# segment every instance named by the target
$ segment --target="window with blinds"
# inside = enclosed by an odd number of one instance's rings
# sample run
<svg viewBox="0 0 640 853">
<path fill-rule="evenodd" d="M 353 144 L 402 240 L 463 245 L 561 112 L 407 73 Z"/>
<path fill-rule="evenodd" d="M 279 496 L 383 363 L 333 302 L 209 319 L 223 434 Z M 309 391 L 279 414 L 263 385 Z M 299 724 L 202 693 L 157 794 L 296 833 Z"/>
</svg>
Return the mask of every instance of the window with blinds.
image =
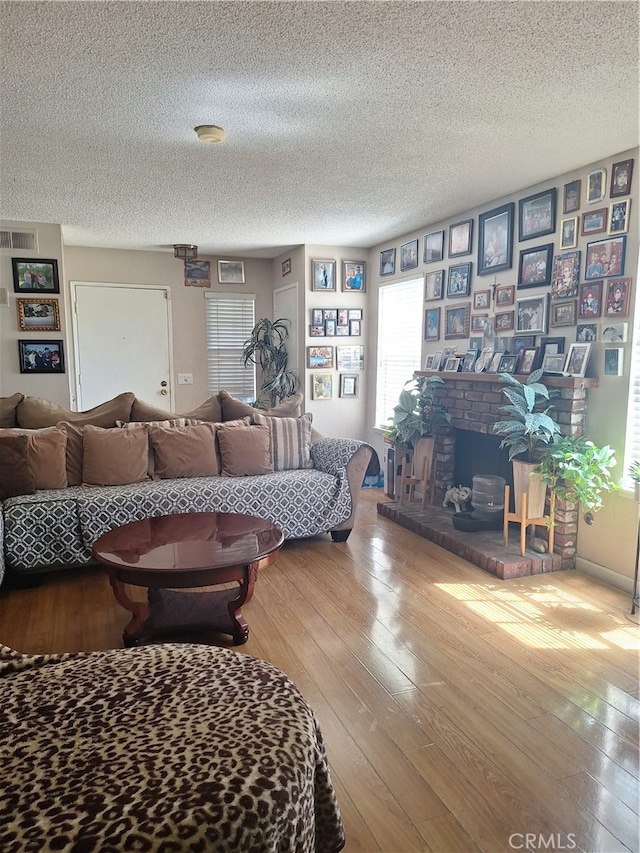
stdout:
<svg viewBox="0 0 640 853">
<path fill-rule="evenodd" d="M 207 368 L 209 393 L 213 395 L 223 388 L 236 398 L 251 403 L 256 399 L 256 386 L 255 367 L 251 365 L 244 367 L 242 360 L 243 343 L 250 337 L 255 321 L 255 294 L 227 293 L 205 292 Z"/>
<path fill-rule="evenodd" d="M 633 488 L 633 483 L 629 475 L 629 468 L 633 461 L 640 461 L 640 296 L 636 295 L 633 327 L 632 332 L 631 360 L 627 417 L 624 458 L 624 475 L 621 483 L 627 488 Z"/>
<path fill-rule="evenodd" d="M 404 384 L 413 377 L 413 371 L 420 369 L 422 337 L 423 297 L 423 278 L 381 286 L 378 292 L 378 343 L 377 366 L 375 424 L 378 428 L 389 428 L 389 421 Z"/>
</svg>

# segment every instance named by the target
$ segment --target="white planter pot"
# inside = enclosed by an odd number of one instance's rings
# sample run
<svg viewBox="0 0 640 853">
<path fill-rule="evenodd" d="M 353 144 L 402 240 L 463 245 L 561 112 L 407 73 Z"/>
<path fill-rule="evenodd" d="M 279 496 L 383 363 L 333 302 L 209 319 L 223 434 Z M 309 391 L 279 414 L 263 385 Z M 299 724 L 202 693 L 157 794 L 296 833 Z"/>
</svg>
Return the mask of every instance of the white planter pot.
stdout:
<svg viewBox="0 0 640 853">
<path fill-rule="evenodd" d="M 545 503 L 547 486 L 542 480 L 541 475 L 532 473 L 538 463 L 528 463 L 513 459 L 512 464 L 514 483 L 514 494 L 515 510 L 518 515 L 521 511 L 522 494 L 527 493 L 527 518 L 538 518 L 544 516 Z"/>
</svg>

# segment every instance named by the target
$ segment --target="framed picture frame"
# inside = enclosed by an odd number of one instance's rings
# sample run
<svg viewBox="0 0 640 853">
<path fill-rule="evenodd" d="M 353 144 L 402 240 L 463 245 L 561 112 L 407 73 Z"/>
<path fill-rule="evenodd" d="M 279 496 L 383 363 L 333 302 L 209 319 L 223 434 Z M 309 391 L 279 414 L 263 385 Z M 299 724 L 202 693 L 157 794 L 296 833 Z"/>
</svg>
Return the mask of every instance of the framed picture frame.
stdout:
<svg viewBox="0 0 640 853">
<path fill-rule="evenodd" d="M 429 308 L 425 310 L 424 327 L 424 340 L 437 341 L 440 337 L 441 307 Z"/>
<path fill-rule="evenodd" d="M 540 354 L 541 360 L 542 362 L 547 355 L 553 354 L 555 355 L 564 354 L 565 341 L 565 337 L 542 337 L 540 341 Z"/>
<path fill-rule="evenodd" d="M 317 291 L 336 292 L 336 263 L 335 259 L 311 259 L 312 269 L 312 278 L 311 283 L 312 291 Z"/>
<path fill-rule="evenodd" d="M 334 359 L 333 356 L 334 348 L 331 346 L 314 346 L 307 346 L 307 368 L 313 369 L 322 368 L 332 368 Z"/>
<path fill-rule="evenodd" d="M 473 219 L 468 219 L 453 224 L 449 226 L 448 257 L 453 258 L 470 254 L 471 253 L 473 226 Z"/>
<path fill-rule="evenodd" d="M 477 336 L 471 336 L 469 340 L 469 348 L 472 348 L 480 350 L 482 349 L 484 341 L 483 335 L 479 335 Z"/>
<path fill-rule="evenodd" d="M 571 213 L 579 210 L 581 197 L 581 180 L 577 179 L 564 185 L 563 192 L 563 214 Z"/>
<path fill-rule="evenodd" d="M 361 320 L 350 320 L 349 323 L 349 334 L 352 336 L 361 336 Z"/>
<path fill-rule="evenodd" d="M 588 211 L 582 214 L 581 223 L 581 236 L 588 236 L 593 234 L 606 232 L 607 226 L 608 209 L 605 207 L 592 211 Z"/>
<path fill-rule="evenodd" d="M 20 373 L 65 373 L 65 362 L 63 341 L 61 339 L 33 340 L 18 339 Z"/>
<path fill-rule="evenodd" d="M 451 339 L 468 338 L 470 327 L 470 303 L 457 306 L 445 306 L 445 330 L 444 339 Z"/>
<path fill-rule="evenodd" d="M 358 308 L 356 309 L 347 309 L 347 317 L 348 321 L 357 320 L 363 320 L 363 308 Z"/>
<path fill-rule="evenodd" d="M 366 263 L 363 261 L 342 261 L 342 282 L 341 286 L 343 292 L 365 292 L 366 286 Z"/>
<path fill-rule="evenodd" d="M 281 267 L 283 277 L 291 273 L 291 257 L 282 262 Z"/>
<path fill-rule="evenodd" d="M 325 330 L 325 336 L 329 337 L 330 336 L 336 336 L 337 323 L 335 319 L 327 319 L 324 324 Z"/>
<path fill-rule="evenodd" d="M 358 397 L 359 383 L 359 378 L 358 374 L 340 374 L 339 379 L 339 397 L 341 398 L 354 399 Z"/>
<path fill-rule="evenodd" d="M 519 201 L 519 240 L 523 241 L 553 233 L 556 229 L 556 189 L 552 188 L 527 197 Z"/>
<path fill-rule="evenodd" d="M 599 318 L 602 313 L 602 304 L 603 284 L 602 280 L 581 284 L 579 288 L 578 313 L 578 317 L 582 319 Z"/>
<path fill-rule="evenodd" d="M 560 249 L 567 249 L 576 248 L 578 243 L 578 216 L 562 220 L 560 230 Z"/>
<path fill-rule="evenodd" d="M 520 250 L 519 259 L 517 286 L 519 290 L 534 287 L 549 285 L 551 280 L 553 249 L 553 243 Z"/>
<path fill-rule="evenodd" d="M 186 259 L 184 262 L 184 285 L 194 287 L 211 287 L 211 280 L 210 261 L 203 260 L 197 259 Z"/>
<path fill-rule="evenodd" d="M 606 192 L 606 168 L 600 168 L 589 173 L 587 177 L 587 196 L 586 201 L 590 204 L 601 202 L 605 198 Z"/>
<path fill-rule="evenodd" d="M 432 369 L 435 371 L 442 369 L 442 351 L 435 351 L 433 355 Z"/>
<path fill-rule="evenodd" d="M 444 230 L 440 230 L 431 233 L 424 236 L 423 263 L 429 263 L 443 260 L 444 254 Z"/>
<path fill-rule="evenodd" d="M 311 395 L 313 400 L 330 400 L 333 396 L 333 373 L 324 372 L 322 373 L 315 373 L 311 374 Z"/>
<path fill-rule="evenodd" d="M 27 259 L 12 257 L 13 284 L 14 292 L 19 293 L 60 294 L 57 259 Z"/>
<path fill-rule="evenodd" d="M 347 372 L 360 371 L 364 370 L 364 347 L 361 345 L 351 345 L 347 346 L 336 346 L 337 367 L 338 371 L 343 371 Z"/>
<path fill-rule="evenodd" d="M 629 316 L 631 287 L 632 282 L 631 278 L 624 278 L 613 281 L 607 281 L 603 302 L 604 316 L 609 317 L 624 317 Z"/>
<path fill-rule="evenodd" d="M 435 301 L 443 298 L 444 292 L 444 269 L 425 273 L 425 292 L 424 301 Z"/>
<path fill-rule="evenodd" d="M 576 324 L 577 315 L 576 300 L 570 300 L 568 301 L 554 302 L 552 305 L 550 325 L 554 327 L 570 326 Z"/>
<path fill-rule="evenodd" d="M 508 373 L 512 374 L 515 373 L 516 368 L 518 360 L 518 356 L 511 354 L 501 354 L 498 372 L 503 373 Z"/>
<path fill-rule="evenodd" d="M 472 266 L 471 262 L 451 265 L 448 270 L 447 289 L 447 297 L 469 297 L 471 290 L 471 272 Z"/>
<path fill-rule="evenodd" d="M 488 315 L 487 313 L 483 313 L 479 314 L 475 314 L 471 316 L 470 331 L 477 333 L 479 332 L 484 333 L 485 325 Z"/>
<path fill-rule="evenodd" d="M 245 284 L 245 268 L 244 261 L 238 260 L 218 260 L 218 279 L 219 283 L 230 283 Z"/>
<path fill-rule="evenodd" d="M 451 356 L 446 359 L 443 369 L 446 372 L 459 372 L 462 360 L 460 357 L 455 357 Z"/>
<path fill-rule="evenodd" d="M 539 351 L 539 347 L 526 347 L 521 350 L 517 366 L 517 373 L 528 375 L 532 372 L 536 365 Z"/>
<path fill-rule="evenodd" d="M 495 350 L 504 353 L 508 353 L 510 350 L 511 343 L 514 339 L 509 336 L 496 336 L 494 343 Z"/>
<path fill-rule="evenodd" d="M 512 267 L 513 225 L 515 204 L 512 202 L 479 215 L 478 262 L 478 275 L 485 275 L 508 269 Z"/>
<path fill-rule="evenodd" d="M 485 290 L 475 291 L 473 294 L 473 306 L 474 310 L 488 309 L 490 307 L 491 295 L 490 288 Z"/>
<path fill-rule="evenodd" d="M 318 309 L 311 309 L 311 324 L 318 326 L 324 324 L 324 315 L 322 309 L 316 308 Z"/>
<path fill-rule="evenodd" d="M 334 320 L 337 324 L 338 310 L 336 309 L 322 309 L 322 316 L 323 322 L 330 320 Z"/>
<path fill-rule="evenodd" d="M 351 332 L 350 331 L 350 325 L 336 325 L 336 329 L 335 332 L 336 336 L 350 336 Z"/>
<path fill-rule="evenodd" d="M 508 331 L 514 330 L 515 318 L 515 310 L 503 312 L 496 312 L 494 319 L 496 333 L 502 333 Z"/>
<path fill-rule="evenodd" d="M 499 369 L 502 357 L 504 353 L 501 351 L 495 351 L 492 356 L 489 364 L 485 371 L 488 373 L 497 373 Z"/>
<path fill-rule="evenodd" d="M 18 326 L 20 331 L 61 331 L 58 299 L 17 298 L 16 303 L 18 315 Z"/>
<path fill-rule="evenodd" d="M 401 245 L 400 249 L 401 271 L 405 271 L 416 268 L 418 265 L 418 239 L 415 239 Z"/>
<path fill-rule="evenodd" d="M 622 276 L 624 272 L 626 245 L 626 236 L 619 236 L 615 237 L 608 237 L 600 240 L 587 243 L 585 266 L 585 280 L 591 280 L 606 277 Z"/>
<path fill-rule="evenodd" d="M 573 298 L 578 295 L 578 287 L 580 272 L 580 263 L 581 253 L 578 249 L 577 251 L 565 252 L 554 256 L 553 262 L 551 286 L 551 298 L 556 299 L 560 298 L 564 299 Z"/>
<path fill-rule="evenodd" d="M 381 277 L 395 274 L 396 250 L 394 247 L 380 251 L 380 269 L 379 273 Z"/>
<path fill-rule="evenodd" d="M 630 194 L 631 190 L 631 184 L 634 161 L 633 159 L 629 159 L 612 164 L 610 191 L 609 195 L 612 198 Z"/>
<path fill-rule="evenodd" d="M 591 347 L 591 343 L 571 343 L 566 358 L 564 372 L 574 377 L 584 377 Z"/>
<path fill-rule="evenodd" d="M 603 351 L 603 375 L 610 377 L 619 377 L 623 375 L 624 361 L 624 347 L 605 347 Z"/>
<path fill-rule="evenodd" d="M 478 358 L 479 352 L 477 349 L 468 348 L 466 351 L 465 355 L 463 356 L 460 368 L 462 372 L 473 372 L 474 370 L 475 364 Z"/>
<path fill-rule="evenodd" d="M 628 323 L 614 323 L 616 322 L 603 326 L 601 334 L 601 341 L 605 343 L 612 343 L 627 342 L 628 336 Z"/>
<path fill-rule="evenodd" d="M 498 285 L 495 290 L 495 304 L 496 308 L 500 307 L 500 308 L 512 305 L 515 303 L 515 285 Z"/>
<path fill-rule="evenodd" d="M 630 208 L 631 204 L 631 198 L 617 201 L 610 204 L 609 221 L 609 234 L 622 234 L 628 232 Z"/>
<path fill-rule="evenodd" d="M 543 373 L 550 373 L 563 374 L 567 355 L 563 354 L 550 353 L 543 357 L 542 364 Z"/>
<path fill-rule="evenodd" d="M 596 342 L 598 338 L 598 323 L 578 323 L 576 329 L 576 342 L 586 343 L 584 342 L 592 343 Z"/>
<path fill-rule="evenodd" d="M 527 348 L 533 348 L 535 345 L 535 335 L 527 335 L 514 338 L 512 346 L 512 354 L 513 354 L 519 357 L 523 350 Z"/>
<path fill-rule="evenodd" d="M 309 337 L 325 337 L 325 329 L 324 324 L 320 325 L 309 325 Z"/>
<path fill-rule="evenodd" d="M 547 330 L 548 316 L 548 295 L 542 296 L 535 296 L 518 299 L 516 302 L 515 321 L 515 334 L 520 335 L 545 334 Z"/>
</svg>

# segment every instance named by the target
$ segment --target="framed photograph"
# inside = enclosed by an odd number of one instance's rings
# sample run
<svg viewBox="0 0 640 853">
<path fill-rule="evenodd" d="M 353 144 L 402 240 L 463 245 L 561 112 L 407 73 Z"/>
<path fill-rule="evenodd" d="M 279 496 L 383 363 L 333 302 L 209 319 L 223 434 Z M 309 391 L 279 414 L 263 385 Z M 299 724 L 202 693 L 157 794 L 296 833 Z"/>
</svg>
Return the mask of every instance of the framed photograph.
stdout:
<svg viewBox="0 0 640 853">
<path fill-rule="evenodd" d="M 496 312 L 494 319 L 496 332 L 501 333 L 513 330 L 515 321 L 515 313 L 512 309 L 511 311 L 501 312 Z"/>
<path fill-rule="evenodd" d="M 630 159 L 613 164 L 612 169 L 610 189 L 610 197 L 624 196 L 630 194 L 631 190 L 631 183 L 634 160 Z"/>
<path fill-rule="evenodd" d="M 595 281 L 580 285 L 579 291 L 578 312 L 578 317 L 584 319 L 600 317 L 602 312 L 602 305 L 603 281 Z"/>
<path fill-rule="evenodd" d="M 547 355 L 552 354 L 556 355 L 560 354 L 564 354 L 565 341 L 565 337 L 542 337 L 540 341 L 540 352 L 542 362 Z"/>
<path fill-rule="evenodd" d="M 441 230 L 425 235 L 424 239 L 423 262 L 428 263 L 443 260 L 444 254 L 444 230 Z"/>
<path fill-rule="evenodd" d="M 323 322 L 326 322 L 328 320 L 332 320 L 337 322 L 338 310 L 336 309 L 322 309 L 322 314 Z"/>
<path fill-rule="evenodd" d="M 393 248 L 380 251 L 380 276 L 394 275 L 395 271 L 396 248 Z"/>
<path fill-rule="evenodd" d="M 513 224 L 515 204 L 513 202 L 479 215 L 478 264 L 478 275 L 489 274 L 512 268 Z"/>
<path fill-rule="evenodd" d="M 565 372 L 574 377 L 584 377 L 591 347 L 591 343 L 572 343 L 569 347 L 565 365 Z"/>
<path fill-rule="evenodd" d="M 490 362 L 487 368 L 486 367 L 486 372 L 491 373 L 497 373 L 499 369 L 502 357 L 504 353 L 501 351 L 494 352 Z"/>
<path fill-rule="evenodd" d="M 507 353 L 510 351 L 510 347 L 513 340 L 513 338 L 508 336 L 500 336 L 496 337 L 494 343 L 496 351 L 502 353 Z"/>
<path fill-rule="evenodd" d="M 606 192 L 606 169 L 602 168 L 590 172 L 587 177 L 587 203 L 591 204 L 599 202 L 605 198 Z"/>
<path fill-rule="evenodd" d="M 348 315 L 348 309 L 337 309 L 337 326 L 348 326 L 349 322 Z"/>
<path fill-rule="evenodd" d="M 357 398 L 358 394 L 359 376 L 356 374 L 340 374 L 339 381 L 339 397 L 344 398 Z"/>
<path fill-rule="evenodd" d="M 465 354 L 462 359 L 461 368 L 460 368 L 462 372 L 473 372 L 475 364 L 479 354 L 479 351 L 476 349 L 467 349 Z"/>
<path fill-rule="evenodd" d="M 323 309 L 311 309 L 311 324 L 316 326 L 323 325 L 324 321 Z"/>
<path fill-rule="evenodd" d="M 333 346 L 307 346 L 307 368 L 333 368 Z"/>
<path fill-rule="evenodd" d="M 354 320 L 363 320 L 363 309 L 359 308 L 357 309 L 348 309 L 347 314 L 347 318 L 349 321 Z"/>
<path fill-rule="evenodd" d="M 13 257 L 12 263 L 14 293 L 60 293 L 57 260 L 41 260 L 23 259 Z"/>
<path fill-rule="evenodd" d="M 563 214 L 572 213 L 580 209 L 581 185 L 581 180 L 574 180 L 564 185 L 563 194 Z"/>
<path fill-rule="evenodd" d="M 527 347 L 521 351 L 517 367 L 517 372 L 521 374 L 530 374 L 535 367 L 539 351 L 539 347 Z"/>
<path fill-rule="evenodd" d="M 498 372 L 503 373 L 515 373 L 516 368 L 518 359 L 518 355 L 506 354 L 501 354 L 501 360 L 500 360 Z"/>
<path fill-rule="evenodd" d="M 401 271 L 405 271 L 416 268 L 418 265 L 418 240 L 415 239 L 400 246 Z"/>
<path fill-rule="evenodd" d="M 562 298 L 566 299 L 578 296 L 578 286 L 580 270 L 580 262 L 581 252 L 579 251 L 565 252 L 555 256 L 553 261 L 553 265 L 551 287 L 551 295 L 552 299 Z"/>
<path fill-rule="evenodd" d="M 474 314 L 471 318 L 470 332 L 480 332 L 484 333 L 485 324 L 488 314 L 484 313 L 480 314 Z"/>
<path fill-rule="evenodd" d="M 483 338 L 486 340 L 491 340 L 494 336 L 494 318 L 488 316 L 484 319 L 483 330 Z"/>
<path fill-rule="evenodd" d="M 202 287 L 211 287 L 210 261 L 206 261 L 197 259 L 188 259 L 184 261 L 184 282 L 185 286 Z"/>
<path fill-rule="evenodd" d="M 433 354 L 429 354 L 425 356 L 424 368 L 422 369 L 431 371 L 435 368 L 433 368 L 434 356 Z"/>
<path fill-rule="evenodd" d="M 495 300 L 496 308 L 500 307 L 500 308 L 512 305 L 515 303 L 515 285 L 502 285 L 495 288 Z"/>
<path fill-rule="evenodd" d="M 545 373 L 564 373 L 564 367 L 566 359 L 565 354 L 556 354 L 550 353 L 544 357 L 542 363 L 542 368 Z"/>
<path fill-rule="evenodd" d="M 336 332 L 337 324 L 335 319 L 327 319 L 324 324 L 325 330 L 325 336 L 336 336 Z"/>
<path fill-rule="evenodd" d="M 610 205 L 609 226 L 608 234 L 616 234 L 627 233 L 629 226 L 629 216 L 631 203 L 631 199 L 626 199 L 614 202 Z"/>
<path fill-rule="evenodd" d="M 516 301 L 516 320 L 515 333 L 520 335 L 535 334 L 545 334 L 547 330 L 548 304 L 548 295 L 523 298 Z"/>
<path fill-rule="evenodd" d="M 361 345 L 356 345 L 352 346 L 336 346 L 337 356 L 337 369 L 340 371 L 360 371 L 364 370 L 364 347 Z"/>
<path fill-rule="evenodd" d="M 553 188 L 530 196 L 519 201 L 519 238 L 521 242 L 555 232 L 556 226 L 556 189 Z"/>
<path fill-rule="evenodd" d="M 589 280 L 623 275 L 624 271 L 626 244 L 626 236 L 611 237 L 587 243 L 585 279 Z"/>
<path fill-rule="evenodd" d="M 436 371 L 441 370 L 442 358 L 442 351 L 436 351 L 433 355 L 432 369 Z"/>
<path fill-rule="evenodd" d="M 462 297 L 469 296 L 471 291 L 471 262 L 469 262 L 450 266 L 448 271 L 447 292 L 447 297 Z"/>
<path fill-rule="evenodd" d="M 31 341 L 18 339 L 20 373 L 65 373 L 64 349 L 62 340 L 45 340 Z"/>
<path fill-rule="evenodd" d="M 581 236 L 586 236 L 597 233 L 602 233 L 606 231 L 608 210 L 605 208 L 601 208 L 591 212 L 586 212 L 582 214 L 581 225 Z"/>
<path fill-rule="evenodd" d="M 581 324 L 578 324 L 576 330 L 576 342 L 585 343 L 592 343 L 597 341 L 597 337 L 598 327 L 597 323 L 585 323 Z"/>
<path fill-rule="evenodd" d="M 365 292 L 365 275 L 366 265 L 364 261 L 342 261 L 342 291 L 345 292 L 355 291 L 360 292 Z"/>
<path fill-rule="evenodd" d="M 245 274 L 244 261 L 218 260 L 218 279 L 219 283 L 245 283 Z"/>
<path fill-rule="evenodd" d="M 16 302 L 18 317 L 18 326 L 21 331 L 60 331 L 60 321 L 58 299 L 18 298 Z"/>
<path fill-rule="evenodd" d="M 482 349 L 484 341 L 483 335 L 478 336 L 471 336 L 469 340 L 469 348 L 472 348 L 480 350 Z"/>
<path fill-rule="evenodd" d="M 624 347 L 604 347 L 604 376 L 609 376 L 618 377 L 623 375 L 623 369 Z"/>
<path fill-rule="evenodd" d="M 309 325 L 309 337 L 321 337 L 325 336 L 325 329 L 324 324 L 320 325 Z"/>
<path fill-rule="evenodd" d="M 470 303 L 458 306 L 445 306 L 445 339 L 468 338 L 470 329 Z"/>
<path fill-rule="evenodd" d="M 601 340 L 606 343 L 612 343 L 627 342 L 628 334 L 628 323 L 614 323 L 603 327 L 601 335 Z"/>
<path fill-rule="evenodd" d="M 444 270 L 437 270 L 439 271 L 430 272 L 425 274 L 425 301 L 432 301 L 441 299 L 444 294 Z"/>
<path fill-rule="evenodd" d="M 336 261 L 331 259 L 326 260 L 318 259 L 311 260 L 312 268 L 312 291 L 336 291 Z"/>
<path fill-rule="evenodd" d="M 573 217 L 562 220 L 560 231 L 561 236 L 560 241 L 560 248 L 565 249 L 576 248 L 578 241 L 578 217 Z"/>
<path fill-rule="evenodd" d="M 349 330 L 351 336 L 361 336 L 361 320 L 351 320 L 349 323 Z"/>
<path fill-rule="evenodd" d="M 520 250 L 518 273 L 518 289 L 549 285 L 551 278 L 553 251 L 553 243 L 529 249 Z"/>
<path fill-rule="evenodd" d="M 603 305 L 604 307 L 604 312 L 603 316 L 612 317 L 610 316 L 624 317 L 629 316 L 631 286 L 632 278 L 625 278 L 614 281 L 607 281 Z"/>
<path fill-rule="evenodd" d="M 528 335 L 514 338 L 512 348 L 512 354 L 518 356 L 518 359 L 525 348 L 533 348 L 535 344 L 535 335 Z"/>
<path fill-rule="evenodd" d="M 337 325 L 335 332 L 336 336 L 350 336 L 350 325 Z"/>
<path fill-rule="evenodd" d="M 282 275 L 283 277 L 291 273 L 291 258 L 289 258 L 284 261 L 283 261 L 281 266 L 282 270 Z"/>
<path fill-rule="evenodd" d="M 449 230 L 448 258 L 463 256 L 471 253 L 473 224 L 473 220 L 469 219 L 450 225 Z"/>
<path fill-rule="evenodd" d="M 441 307 L 426 309 L 425 312 L 424 339 L 433 341 L 440 339 L 440 329 Z"/>
<path fill-rule="evenodd" d="M 333 398 L 333 373 L 315 373 L 311 374 L 312 392 L 312 400 L 328 400 Z"/>
<path fill-rule="evenodd" d="M 551 319 L 550 324 L 553 327 L 576 325 L 577 314 L 576 305 L 576 299 L 564 302 L 556 302 L 552 303 Z"/>
<path fill-rule="evenodd" d="M 488 309 L 490 306 L 490 289 L 475 291 L 473 294 L 473 309 Z"/>
<path fill-rule="evenodd" d="M 457 372 L 459 371 L 462 359 L 458 357 L 448 357 L 445 363 L 443 370 L 446 372 Z"/>
</svg>

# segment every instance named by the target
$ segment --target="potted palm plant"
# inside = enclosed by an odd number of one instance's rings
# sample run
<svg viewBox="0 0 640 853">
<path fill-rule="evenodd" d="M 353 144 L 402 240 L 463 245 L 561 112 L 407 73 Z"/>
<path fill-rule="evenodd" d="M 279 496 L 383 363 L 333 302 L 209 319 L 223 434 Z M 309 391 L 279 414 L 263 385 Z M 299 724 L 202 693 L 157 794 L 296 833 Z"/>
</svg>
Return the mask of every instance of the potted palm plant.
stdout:
<svg viewBox="0 0 640 853">
<path fill-rule="evenodd" d="M 262 372 L 262 383 L 255 405 L 259 408 L 272 408 L 287 397 L 295 393 L 299 385 L 298 378 L 294 372 L 288 369 L 288 355 L 286 347 L 286 341 L 288 337 L 288 320 L 281 318 L 272 321 L 264 317 L 256 323 L 249 338 L 244 342 L 242 356 L 244 366 L 250 364 L 259 365 Z"/>
</svg>

